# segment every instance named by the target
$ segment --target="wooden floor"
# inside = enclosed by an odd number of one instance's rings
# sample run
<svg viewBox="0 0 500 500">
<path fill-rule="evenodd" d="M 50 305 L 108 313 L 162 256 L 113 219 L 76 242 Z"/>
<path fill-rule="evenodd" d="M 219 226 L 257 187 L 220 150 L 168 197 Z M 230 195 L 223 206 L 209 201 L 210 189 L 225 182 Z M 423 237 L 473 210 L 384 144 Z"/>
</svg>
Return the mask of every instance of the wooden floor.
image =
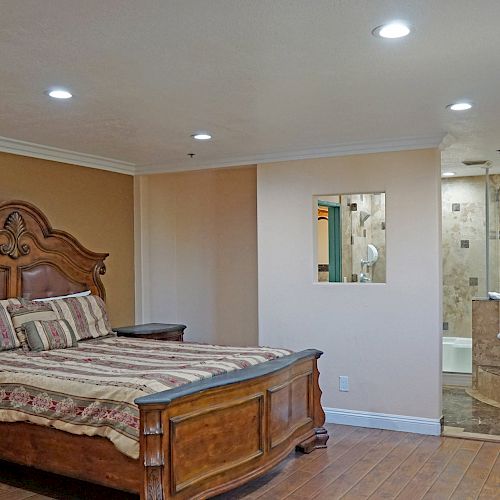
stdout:
<svg viewBox="0 0 500 500">
<path fill-rule="evenodd" d="M 336 425 L 328 427 L 331 435 L 327 450 L 318 450 L 308 455 L 292 453 L 285 462 L 263 477 L 227 494 L 218 496 L 217 500 L 256 499 L 266 500 L 279 499 L 301 500 L 310 498 L 327 499 L 399 499 L 404 500 L 439 499 L 500 499 L 500 443 L 496 443 L 450 438 L 443 438 L 396 432 Z M 135 497 L 38 472 L 27 485 L 27 469 L 4 467 L 0 464 L 0 500 L 95 499 L 129 499 Z"/>
</svg>

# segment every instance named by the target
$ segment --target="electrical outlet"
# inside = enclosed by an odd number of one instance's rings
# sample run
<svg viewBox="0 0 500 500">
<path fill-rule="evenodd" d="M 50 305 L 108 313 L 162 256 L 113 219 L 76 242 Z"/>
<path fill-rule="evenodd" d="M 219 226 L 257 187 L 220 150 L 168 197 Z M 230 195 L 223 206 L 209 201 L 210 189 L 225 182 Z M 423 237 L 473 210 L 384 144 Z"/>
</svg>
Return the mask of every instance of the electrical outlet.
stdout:
<svg viewBox="0 0 500 500">
<path fill-rule="evenodd" d="M 343 392 L 348 392 L 349 390 L 349 380 L 348 376 L 339 376 L 339 390 Z"/>
</svg>

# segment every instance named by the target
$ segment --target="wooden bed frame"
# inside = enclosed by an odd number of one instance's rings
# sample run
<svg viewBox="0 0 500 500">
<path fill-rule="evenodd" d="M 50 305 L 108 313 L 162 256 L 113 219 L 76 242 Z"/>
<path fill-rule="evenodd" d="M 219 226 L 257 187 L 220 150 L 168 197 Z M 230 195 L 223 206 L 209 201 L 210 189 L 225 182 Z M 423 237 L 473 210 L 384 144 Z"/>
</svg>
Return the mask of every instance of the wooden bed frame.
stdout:
<svg viewBox="0 0 500 500">
<path fill-rule="evenodd" d="M 0 423 L 0 459 L 13 462 L 139 494 L 143 500 L 179 499 L 202 499 L 227 491 L 261 475 L 273 467 L 296 447 L 306 453 L 325 446 L 329 435 L 322 426 L 325 418 L 320 402 L 321 393 L 318 382 L 317 360 L 322 353 L 316 350 L 306 350 L 273 361 L 136 399 L 140 412 L 140 459 L 134 460 L 118 451 L 110 441 L 101 437 L 82 436 L 28 423 Z M 55 296 L 87 290 L 104 298 L 105 291 L 100 278 L 105 272 L 104 260 L 108 254 L 89 252 L 69 233 L 52 229 L 42 212 L 27 202 L 13 201 L 0 204 L 0 298 L 21 296 L 31 298 Z"/>
</svg>

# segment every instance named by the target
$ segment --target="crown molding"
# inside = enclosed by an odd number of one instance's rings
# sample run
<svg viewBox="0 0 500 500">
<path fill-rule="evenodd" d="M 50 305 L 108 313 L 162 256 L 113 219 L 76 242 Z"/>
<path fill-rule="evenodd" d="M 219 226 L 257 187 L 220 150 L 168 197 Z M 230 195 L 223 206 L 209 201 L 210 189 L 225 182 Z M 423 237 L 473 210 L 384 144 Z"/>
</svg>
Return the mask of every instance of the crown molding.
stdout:
<svg viewBox="0 0 500 500">
<path fill-rule="evenodd" d="M 184 160 L 180 162 L 151 165 L 136 165 L 136 174 L 152 174 L 218 168 L 259 164 L 296 160 L 312 159 L 316 158 L 346 156 L 360 154 L 364 154 L 433 148 L 438 148 L 443 139 L 443 135 L 420 137 L 410 137 L 393 140 L 362 142 L 324 146 L 320 147 L 287 152 L 271 153 L 242 157 L 228 158 L 207 162 L 192 160 Z"/>
<path fill-rule="evenodd" d="M 12 139 L 0 136 L 0 151 L 18 155 L 39 158 L 47 160 L 77 165 L 131 175 L 135 174 L 135 165 L 130 163 L 119 160 L 83 153 L 28 142 L 19 140 Z"/>
<path fill-rule="evenodd" d="M 119 160 L 42 145 L 0 136 L 0 151 L 20 155 L 104 170 L 131 175 L 163 173 L 251 165 L 287 161 L 364 154 L 431 148 L 438 148 L 443 139 L 443 135 L 437 136 L 413 137 L 394 140 L 350 143 L 324 146 L 320 147 L 286 152 L 270 153 L 240 157 L 224 158 L 208 162 L 192 160 L 153 165 L 139 165 Z"/>
</svg>

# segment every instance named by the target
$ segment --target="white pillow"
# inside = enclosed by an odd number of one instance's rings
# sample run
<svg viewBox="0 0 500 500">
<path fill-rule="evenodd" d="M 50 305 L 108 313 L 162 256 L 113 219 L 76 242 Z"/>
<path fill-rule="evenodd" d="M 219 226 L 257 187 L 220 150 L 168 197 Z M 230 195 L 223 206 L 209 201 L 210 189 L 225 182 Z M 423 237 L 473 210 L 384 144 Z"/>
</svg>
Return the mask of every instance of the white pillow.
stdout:
<svg viewBox="0 0 500 500">
<path fill-rule="evenodd" d="M 33 302 L 46 302 L 61 299 L 71 298 L 82 297 L 91 295 L 91 291 L 87 289 L 87 291 L 80 292 L 72 294 L 70 294 L 62 296 L 58 296 L 43 298 L 36 299 L 32 299 Z"/>
</svg>

